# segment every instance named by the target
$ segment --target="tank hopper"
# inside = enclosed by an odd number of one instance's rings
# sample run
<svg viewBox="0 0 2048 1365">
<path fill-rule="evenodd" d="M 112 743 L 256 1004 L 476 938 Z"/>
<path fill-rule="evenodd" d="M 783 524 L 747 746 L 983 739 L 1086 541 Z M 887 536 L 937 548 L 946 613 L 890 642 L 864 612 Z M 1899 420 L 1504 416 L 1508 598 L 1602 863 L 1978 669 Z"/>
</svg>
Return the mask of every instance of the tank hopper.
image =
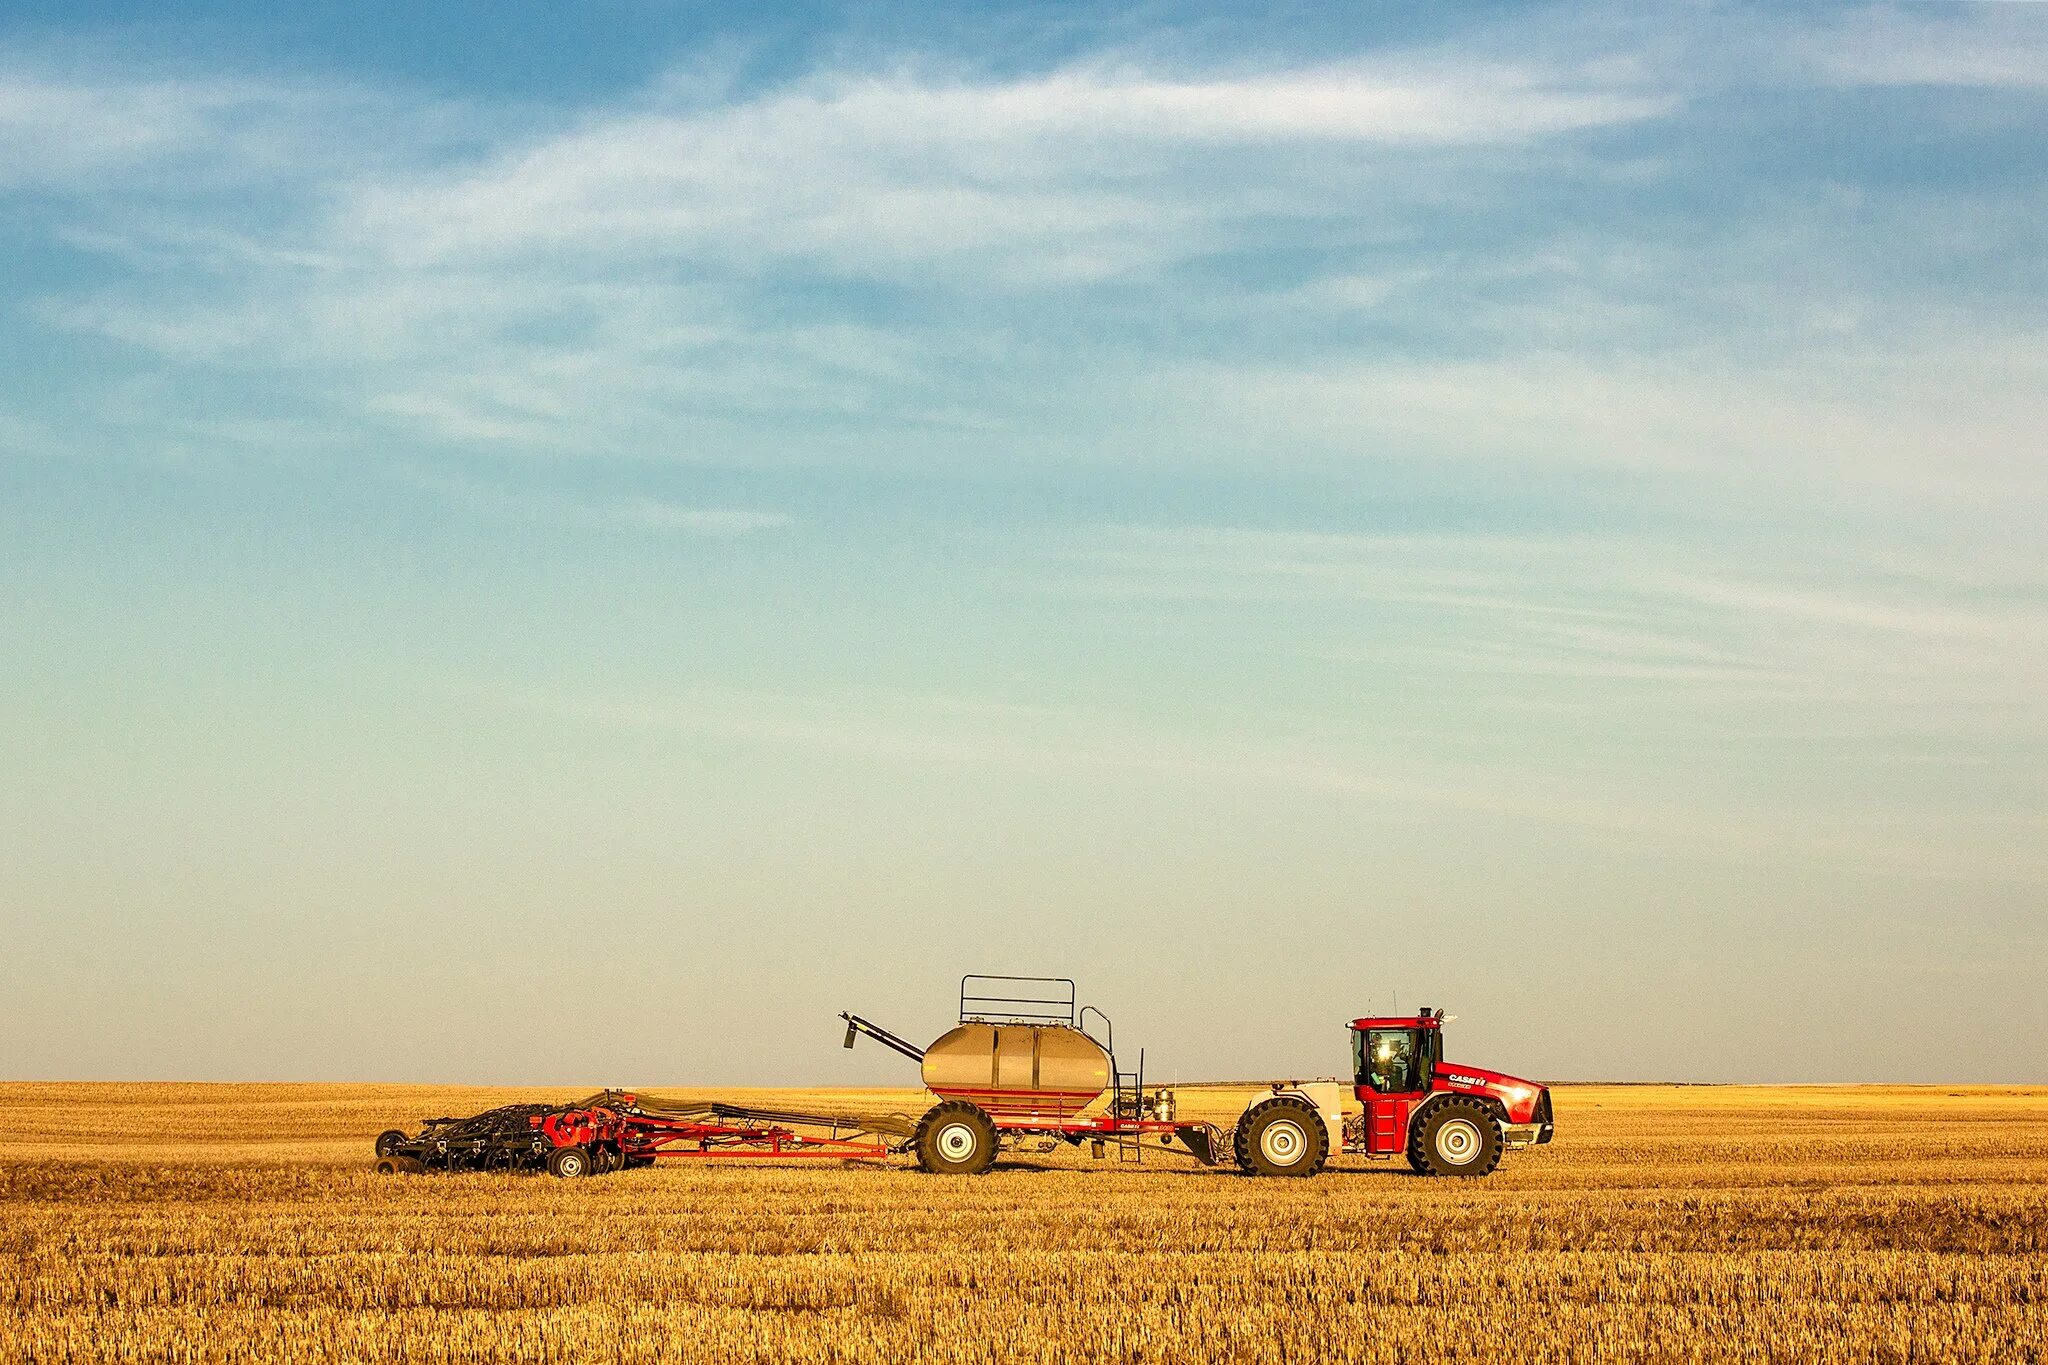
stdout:
<svg viewBox="0 0 2048 1365">
<path fill-rule="evenodd" d="M 1099 1157 L 1113 1144 L 1121 1159 L 1142 1160 L 1147 1137 L 1170 1149 L 1174 1142 L 1204 1164 L 1215 1164 L 1222 1137 L 1210 1124 L 1176 1122 L 1173 1091 L 1144 1086 L 1142 1049 L 1135 1071 L 1123 1072 L 1115 1061 L 1112 1021 L 1094 1006 L 1078 1007 L 1074 981 L 1063 978 L 969 975 L 962 979 L 957 1025 L 922 1050 L 873 1022 L 846 1012 L 845 1048 L 864 1035 L 920 1063 L 923 1084 L 940 1099 L 917 1123 L 903 1149 L 913 1152 L 923 1170 L 939 1173 L 977 1174 L 988 1169 L 1001 1147 L 1036 1137 L 1090 1146 Z"/>
</svg>

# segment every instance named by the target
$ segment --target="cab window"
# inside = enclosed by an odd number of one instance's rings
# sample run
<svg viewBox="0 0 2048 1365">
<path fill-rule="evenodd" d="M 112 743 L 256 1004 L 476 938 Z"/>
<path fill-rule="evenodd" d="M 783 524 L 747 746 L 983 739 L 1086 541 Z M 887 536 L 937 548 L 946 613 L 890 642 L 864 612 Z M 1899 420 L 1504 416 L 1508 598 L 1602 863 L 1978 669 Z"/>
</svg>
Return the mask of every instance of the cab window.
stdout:
<svg viewBox="0 0 2048 1365">
<path fill-rule="evenodd" d="M 1372 1029 L 1360 1034 L 1358 1077 L 1360 1083 L 1385 1094 L 1408 1093 L 1419 1089 L 1419 1063 L 1414 1029 Z"/>
</svg>

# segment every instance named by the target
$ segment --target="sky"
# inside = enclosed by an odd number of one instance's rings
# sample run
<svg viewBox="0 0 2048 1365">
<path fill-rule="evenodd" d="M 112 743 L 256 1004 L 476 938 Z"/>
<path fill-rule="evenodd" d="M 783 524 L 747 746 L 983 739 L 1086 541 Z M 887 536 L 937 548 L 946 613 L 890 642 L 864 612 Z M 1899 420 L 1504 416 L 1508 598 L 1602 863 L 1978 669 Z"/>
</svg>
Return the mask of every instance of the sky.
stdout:
<svg viewBox="0 0 2048 1365">
<path fill-rule="evenodd" d="M 2048 1083 L 2048 5 L 1748 6 L 857 6 L 69 4 L 12 0 L 0 28 L 0 1077 L 713 1085 L 911 1082 L 894 1053 L 837 1049 L 842 1008 L 919 1039 L 949 1026 L 964 972 L 1071 976 L 1157 1080 L 1342 1073 L 1353 1016 L 1444 1006 L 1450 1057 L 1532 1078 Z"/>
</svg>

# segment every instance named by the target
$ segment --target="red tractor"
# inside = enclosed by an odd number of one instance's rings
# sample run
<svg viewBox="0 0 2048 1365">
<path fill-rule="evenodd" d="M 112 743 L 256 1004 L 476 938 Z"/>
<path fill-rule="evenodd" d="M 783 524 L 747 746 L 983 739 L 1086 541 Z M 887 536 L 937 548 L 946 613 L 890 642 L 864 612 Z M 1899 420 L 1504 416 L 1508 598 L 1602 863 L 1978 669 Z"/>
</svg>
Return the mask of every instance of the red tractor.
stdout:
<svg viewBox="0 0 2048 1365">
<path fill-rule="evenodd" d="M 1548 1087 L 1493 1071 L 1443 1062 L 1442 1011 L 1425 1009 L 1415 1016 L 1362 1018 L 1352 1021 L 1353 1092 L 1363 1111 L 1347 1121 L 1341 1116 L 1339 1082 L 1282 1083 L 1244 1112 L 1233 1135 L 1233 1155 L 1241 1169 L 1258 1175 L 1303 1176 L 1315 1174 L 1335 1151 L 1385 1159 L 1404 1154 L 1414 1170 L 1427 1175 L 1477 1177 L 1496 1169 L 1504 1149 L 1550 1142 L 1554 1130 Z"/>
</svg>

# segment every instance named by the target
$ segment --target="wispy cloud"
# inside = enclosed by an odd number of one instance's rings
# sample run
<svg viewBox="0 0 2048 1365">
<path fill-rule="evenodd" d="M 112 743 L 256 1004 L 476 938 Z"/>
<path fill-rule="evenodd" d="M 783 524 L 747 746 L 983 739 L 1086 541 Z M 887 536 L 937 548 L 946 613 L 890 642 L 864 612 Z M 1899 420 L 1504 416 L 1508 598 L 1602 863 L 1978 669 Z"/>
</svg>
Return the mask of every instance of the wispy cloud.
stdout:
<svg viewBox="0 0 2048 1365">
<path fill-rule="evenodd" d="M 1220 194 L 1190 195 L 1175 161 L 1191 150 L 1270 149 L 1303 142 L 1328 146 L 1455 146 L 1510 142 L 1655 116 L 1671 107 L 1668 96 L 1606 89 L 1514 67 L 1379 65 L 1325 68 L 1227 80 L 1175 79 L 1113 67 L 1079 67 L 1028 80 L 977 81 L 907 72 L 881 76 L 826 75 L 739 105 L 671 114 L 649 109 L 602 119 L 443 180 L 367 189 L 348 208 L 344 226 L 406 263 L 543 251 L 796 257 L 826 269 L 925 276 L 967 256 L 1008 276 L 1099 276 L 1203 245 L 1202 225 L 1302 211 L 1320 199 L 1316 176 L 1298 176 L 1291 192 L 1310 202 L 1290 207 L 1264 161 Z"/>
<path fill-rule="evenodd" d="M 1381 669 L 1406 665 L 1441 686 L 1504 692 L 1500 682 L 1533 674 L 1637 683 L 1630 705 L 1640 713 L 1660 688 L 1671 702 L 1697 710 L 1771 712 L 1786 726 L 1938 729 L 1950 739 L 2037 744 L 2048 737 L 2048 567 L 2020 550 L 1990 586 L 1982 575 L 1900 574 L 1854 540 L 1749 554 L 1738 568 L 1714 542 L 1615 535 L 1348 535 L 1197 526 L 1120 528 L 1064 552 L 1065 569 L 1046 580 L 1048 592 L 1094 602 L 1149 602 L 1159 609 L 1284 610 L 1342 622 L 1345 645 L 1292 645 Z M 1588 701 L 1588 722 L 1605 701 Z"/>
<path fill-rule="evenodd" d="M 47 187 L 73 181 L 84 175 L 135 166 L 221 137 L 226 118 L 255 98 L 254 90 L 235 84 L 122 81 L 74 81 L 0 66 L 0 187 Z"/>
<path fill-rule="evenodd" d="M 414 470 L 404 474 L 404 483 L 439 497 L 474 515 L 503 521 L 602 530 L 636 530 L 722 538 L 783 529 L 795 525 L 795 518 L 781 510 L 680 501 L 644 493 L 603 496 L 552 489 L 519 490 L 502 485 Z"/>
<path fill-rule="evenodd" d="M 1853 185 L 1831 167 L 1744 189 L 1742 215 L 1699 215 L 1683 200 L 1756 172 L 1741 147 L 1685 133 L 1688 119 L 1739 88 L 1776 88 L 1798 124 L 1797 96 L 1854 79 L 1855 53 L 1888 50 L 1885 17 L 1723 16 L 1656 25 L 1575 10 L 1544 25 L 1488 24 L 1447 43 L 1304 60 L 1251 52 L 1168 59 L 1098 51 L 1018 74 L 932 53 L 838 60 L 769 85 L 689 67 L 629 96 L 574 109 L 459 108 L 349 87 L 22 73 L 0 77 L 15 165 L 98 185 L 51 232 L 104 266 L 44 288 L 29 314 L 45 326 L 295 396 L 412 446 L 750 463 L 1125 463 L 1471 465 L 1719 476 L 1767 503 L 1825 496 L 1831 484 L 1881 499 L 2036 500 L 2044 495 L 2030 434 L 2045 421 L 2036 302 L 2048 284 L 2020 276 L 1967 298 L 1953 290 L 1963 256 L 2011 255 L 2038 222 L 2038 204 L 2007 186 L 1932 206 Z M 2022 26 L 1962 14 L 1912 17 L 1922 54 L 2033 50 Z M 179 189 L 229 175 L 269 177 L 260 203 Z M 145 194 L 122 178 L 155 166 Z"/>
<path fill-rule="evenodd" d="M 626 525 L 721 536 L 737 535 L 789 526 L 792 520 L 786 513 L 738 508 L 680 505 L 654 498 L 636 497 L 602 505 L 596 511 L 597 517 Z"/>
<path fill-rule="evenodd" d="M 2039 21 L 2035 5 L 1990 3 L 1941 6 L 1890 6 L 1840 14 L 1822 32 L 1803 38 L 1797 46 L 1825 78 L 1849 86 L 1907 86 L 1994 89 L 2048 89 L 2048 26 Z"/>
<path fill-rule="evenodd" d="M 1758 811 L 1752 802 L 1700 798 L 1688 802 L 1578 788 L 1567 774 L 1505 776 L 1498 770 L 1457 780 L 1439 764 L 1423 768 L 1379 758 L 1350 759 L 1325 745 L 1290 747 L 1251 737 L 1186 738 L 1139 727 L 1110 715 L 1071 708 L 969 704 L 942 697 L 885 694 L 817 695 L 698 688 L 652 702 L 469 683 L 451 690 L 465 701 L 578 724 L 659 732 L 683 738 L 747 742 L 886 764 L 991 769 L 1085 780 L 1167 782 L 1178 788 L 1276 788 L 1353 799 L 1411 813 L 1419 808 L 1547 826 L 1693 860 L 1813 862 L 1940 879 L 2048 882 L 2048 860 L 2019 840 L 1992 857 L 1945 820 L 1917 830 L 1918 839 L 1887 839 L 1809 819 L 1789 824 L 1782 810 Z"/>
</svg>

